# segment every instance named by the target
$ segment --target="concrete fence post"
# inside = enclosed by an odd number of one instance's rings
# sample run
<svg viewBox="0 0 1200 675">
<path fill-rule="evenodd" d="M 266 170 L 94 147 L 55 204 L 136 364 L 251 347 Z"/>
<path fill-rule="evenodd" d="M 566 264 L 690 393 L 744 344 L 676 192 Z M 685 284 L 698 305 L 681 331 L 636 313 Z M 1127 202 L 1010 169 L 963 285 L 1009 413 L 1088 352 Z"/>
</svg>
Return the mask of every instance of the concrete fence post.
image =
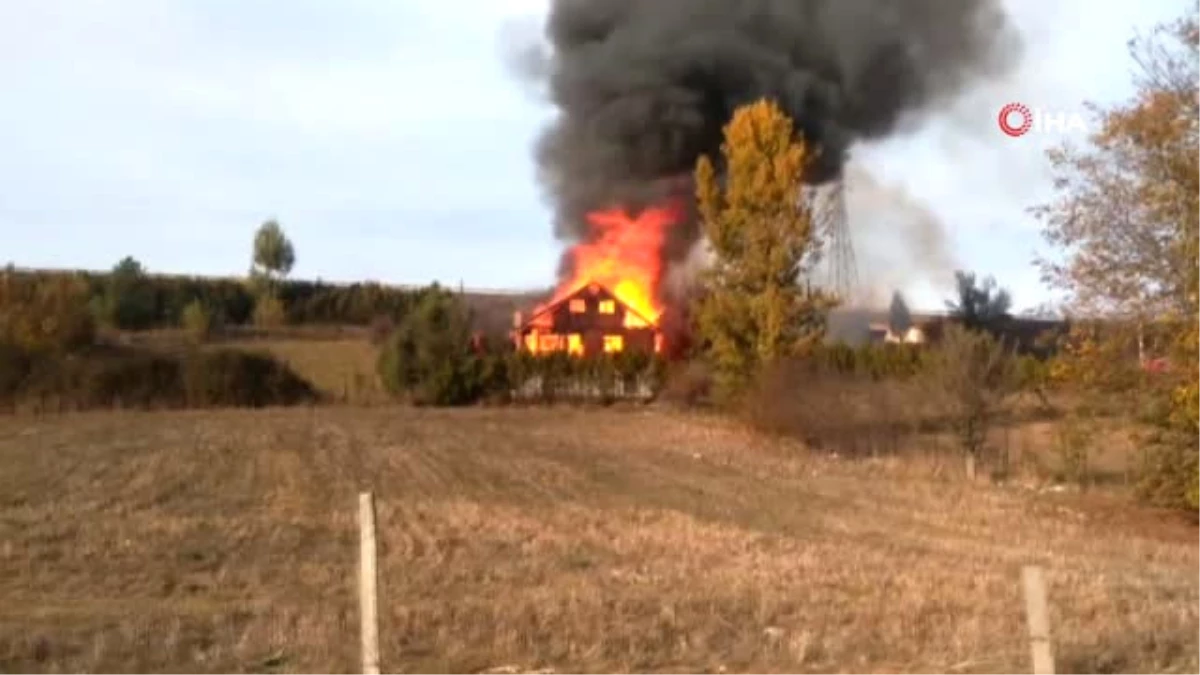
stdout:
<svg viewBox="0 0 1200 675">
<path fill-rule="evenodd" d="M 380 671 L 380 663 L 377 604 L 377 556 L 375 514 L 373 494 L 369 492 L 359 494 L 360 554 L 360 602 L 362 657 L 363 672 L 367 675 L 378 675 Z"/>
<path fill-rule="evenodd" d="M 1043 569 L 1037 566 L 1025 566 L 1022 571 L 1025 605 L 1033 670 L 1034 675 L 1053 675 L 1055 671 L 1050 638 L 1050 632 Z"/>
</svg>

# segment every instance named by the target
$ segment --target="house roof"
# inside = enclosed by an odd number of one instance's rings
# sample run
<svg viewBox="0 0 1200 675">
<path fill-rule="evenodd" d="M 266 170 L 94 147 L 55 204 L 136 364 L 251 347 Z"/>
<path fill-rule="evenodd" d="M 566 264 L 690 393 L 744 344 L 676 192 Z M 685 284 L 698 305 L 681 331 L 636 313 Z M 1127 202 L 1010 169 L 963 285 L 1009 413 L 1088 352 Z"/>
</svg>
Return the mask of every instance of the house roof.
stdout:
<svg viewBox="0 0 1200 675">
<path fill-rule="evenodd" d="M 525 329 L 535 322 L 571 300 L 582 296 L 597 297 L 615 302 L 624 309 L 626 313 L 631 314 L 644 322 L 649 326 L 654 326 L 655 324 L 619 298 L 607 288 L 596 282 L 586 282 L 581 284 L 574 290 L 564 295 L 557 300 L 542 305 L 522 323 L 521 329 Z"/>
</svg>

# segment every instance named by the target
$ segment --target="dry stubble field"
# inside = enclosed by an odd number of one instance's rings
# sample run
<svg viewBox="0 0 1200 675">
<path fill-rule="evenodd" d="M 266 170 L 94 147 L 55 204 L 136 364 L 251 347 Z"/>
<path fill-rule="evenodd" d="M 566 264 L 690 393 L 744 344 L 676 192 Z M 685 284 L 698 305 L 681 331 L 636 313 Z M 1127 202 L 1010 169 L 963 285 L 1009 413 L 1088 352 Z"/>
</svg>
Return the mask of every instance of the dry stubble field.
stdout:
<svg viewBox="0 0 1200 675">
<path fill-rule="evenodd" d="M 377 491 L 381 542 L 381 639 L 384 670 L 904 671 L 1029 672 L 1018 579 L 1024 562 L 1046 566 L 1059 671 L 1197 671 L 1198 553 L 1195 524 L 1124 506 L 1100 495 L 1035 494 L 1017 487 L 967 485 L 912 461 L 849 462 L 809 455 L 793 444 L 757 437 L 720 420 L 654 410 L 514 409 L 315 408 L 257 411 L 92 414 L 0 418 L 0 671 L 356 671 L 356 492 Z"/>
</svg>

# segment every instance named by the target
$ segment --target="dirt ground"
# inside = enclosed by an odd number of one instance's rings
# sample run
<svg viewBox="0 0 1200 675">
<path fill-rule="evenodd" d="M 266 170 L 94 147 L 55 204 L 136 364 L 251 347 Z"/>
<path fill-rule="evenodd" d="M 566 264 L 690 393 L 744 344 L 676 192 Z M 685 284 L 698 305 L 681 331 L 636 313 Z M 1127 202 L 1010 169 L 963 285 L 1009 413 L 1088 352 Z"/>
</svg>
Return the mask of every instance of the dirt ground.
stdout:
<svg viewBox="0 0 1200 675">
<path fill-rule="evenodd" d="M 792 443 L 755 436 L 724 420 L 654 410 L 516 409 L 421 410 L 397 407 L 322 407 L 259 411 L 90 414 L 0 418 L 0 671 L 357 671 L 358 657 L 356 494 L 368 488 L 378 495 L 382 659 L 384 671 L 640 671 L 1029 672 L 1019 585 L 1021 564 L 1045 566 L 1058 672 L 1196 672 L 1200 665 L 1197 525 L 1172 514 L 1136 508 L 1108 493 L 1039 492 L 1016 485 L 967 484 L 954 472 L 917 459 L 840 460 L 810 454 Z"/>
</svg>

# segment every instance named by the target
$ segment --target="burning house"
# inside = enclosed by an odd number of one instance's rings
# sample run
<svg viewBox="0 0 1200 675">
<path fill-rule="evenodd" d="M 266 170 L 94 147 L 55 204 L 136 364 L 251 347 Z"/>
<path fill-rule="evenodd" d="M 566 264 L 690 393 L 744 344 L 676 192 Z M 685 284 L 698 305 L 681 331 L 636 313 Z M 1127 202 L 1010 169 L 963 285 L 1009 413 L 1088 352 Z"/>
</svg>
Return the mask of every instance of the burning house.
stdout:
<svg viewBox="0 0 1200 675">
<path fill-rule="evenodd" d="M 663 334 L 656 324 L 599 283 L 589 282 L 547 304 L 540 307 L 526 320 L 519 311 L 514 316 L 513 338 L 517 348 L 536 354 L 564 351 L 572 355 L 585 357 L 629 351 L 649 353 L 662 353 Z"/>
<path fill-rule="evenodd" d="M 586 215 L 591 230 L 589 238 L 570 247 L 567 260 L 569 272 L 549 301 L 537 306 L 526 319 L 518 313 L 514 318 L 513 338 L 517 348 L 533 353 L 562 351 L 581 357 L 628 351 L 663 353 L 664 335 L 661 324 L 665 308 L 660 287 L 663 266 L 662 251 L 668 232 L 680 217 L 676 206 L 642 208 L 635 215 L 624 209 L 597 210 Z"/>
</svg>

